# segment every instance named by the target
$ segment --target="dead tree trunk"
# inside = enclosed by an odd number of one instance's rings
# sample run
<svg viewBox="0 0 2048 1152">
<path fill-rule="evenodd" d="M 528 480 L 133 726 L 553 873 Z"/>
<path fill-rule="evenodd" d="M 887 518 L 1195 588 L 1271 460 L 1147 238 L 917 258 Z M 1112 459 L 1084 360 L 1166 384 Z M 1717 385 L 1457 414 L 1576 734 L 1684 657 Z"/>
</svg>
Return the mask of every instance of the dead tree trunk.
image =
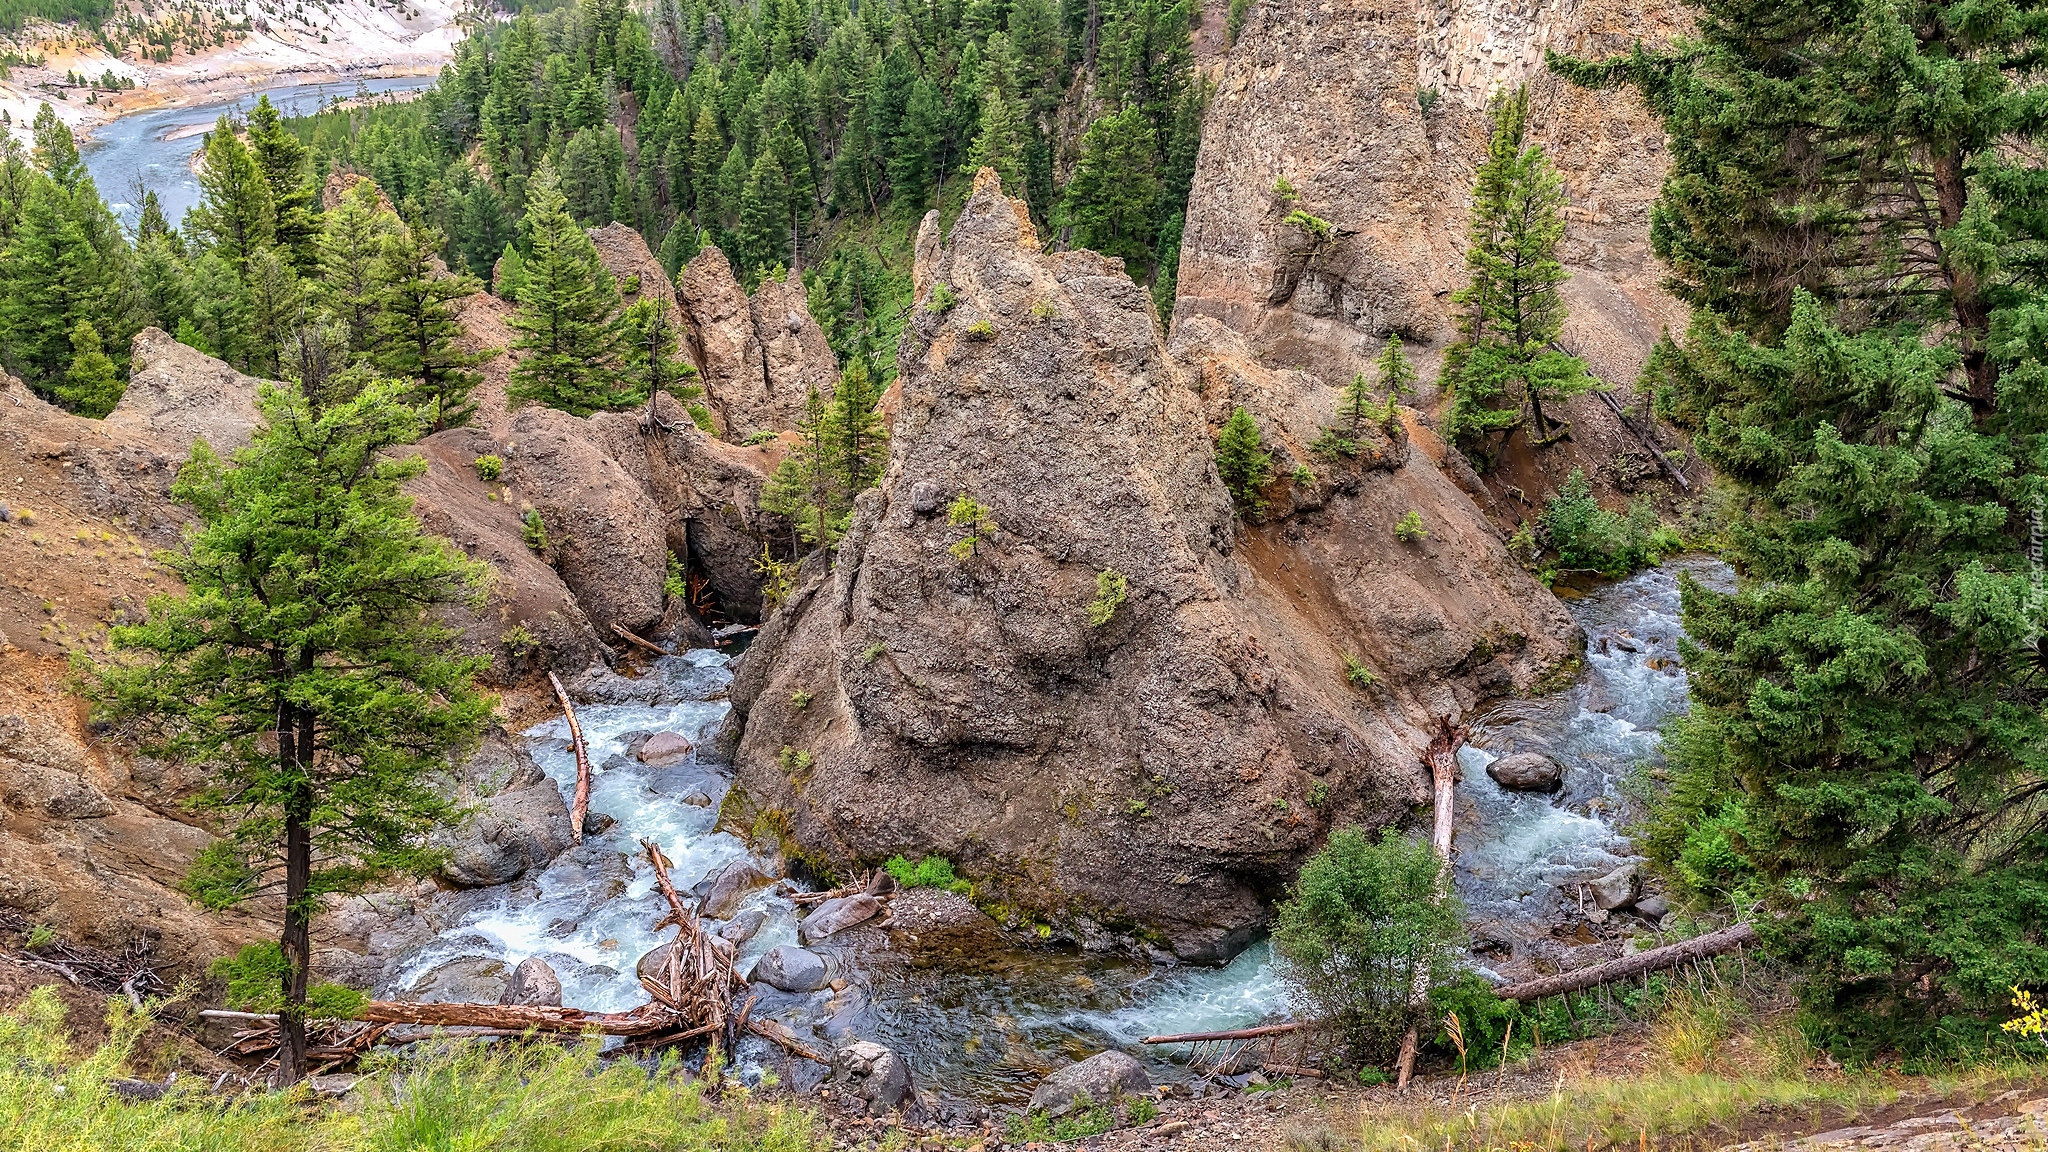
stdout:
<svg viewBox="0 0 2048 1152">
<path fill-rule="evenodd" d="M 1448 717 L 1441 717 L 1437 736 L 1432 739 L 1427 755 L 1432 777 L 1434 796 L 1432 847 L 1440 862 L 1437 900 L 1447 895 L 1451 880 L 1451 851 L 1454 811 L 1454 788 L 1457 776 L 1456 753 L 1465 740 L 1467 729 L 1453 725 Z M 1419 1027 L 1412 1025 L 1402 1040 L 1397 1063 L 1397 1091 L 1405 1092 L 1419 1047 Z M 1414 1000 L 1426 1000 L 1429 991 L 1428 974 L 1426 968 L 1415 973 Z"/>
<path fill-rule="evenodd" d="M 1557 994 L 1580 990 L 1627 977 L 1672 968 L 1691 961 L 1721 954 L 1756 941 L 1757 936 L 1751 924 L 1742 923 L 1694 938 L 1571 972 L 1500 987 L 1494 992 L 1501 999 L 1526 1002 Z"/>
<path fill-rule="evenodd" d="M 572 842 L 581 845 L 584 825 L 587 817 L 591 784 L 591 772 L 587 750 L 575 711 L 563 684 L 556 673 L 551 670 L 548 675 L 552 687 L 565 713 L 572 740 L 572 744 L 577 764 L 577 784 L 570 812 Z"/>
</svg>

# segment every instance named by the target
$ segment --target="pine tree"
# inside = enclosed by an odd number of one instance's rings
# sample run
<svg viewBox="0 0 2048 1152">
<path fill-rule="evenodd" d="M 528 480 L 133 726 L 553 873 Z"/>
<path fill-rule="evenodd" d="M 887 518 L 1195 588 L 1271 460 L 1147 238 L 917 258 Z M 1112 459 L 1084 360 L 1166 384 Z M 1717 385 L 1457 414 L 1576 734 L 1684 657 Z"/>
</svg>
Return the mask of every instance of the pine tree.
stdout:
<svg viewBox="0 0 2048 1152">
<path fill-rule="evenodd" d="M 32 127 L 33 148 L 32 155 L 35 166 L 67 193 L 75 192 L 87 181 L 88 177 L 72 132 L 56 115 L 48 102 L 39 105 Z"/>
<path fill-rule="evenodd" d="M 778 265 L 787 267 L 792 248 L 790 183 L 788 176 L 772 150 L 763 150 L 749 174 L 741 200 L 738 253 L 749 282 L 756 281 L 763 272 Z"/>
<path fill-rule="evenodd" d="M 316 265 L 315 239 L 320 229 L 314 213 L 315 191 L 310 182 L 306 148 L 291 131 L 283 126 L 281 115 L 264 94 L 250 113 L 247 124 L 248 145 L 252 157 L 263 176 L 272 203 L 273 241 L 285 250 L 295 271 L 310 272 Z"/>
<path fill-rule="evenodd" d="M 57 399 L 67 409 L 88 417 L 102 418 L 113 410 L 124 390 L 115 366 L 102 347 L 99 335 L 88 320 L 79 320 L 70 333 L 73 357 L 63 383 L 55 388 Z"/>
<path fill-rule="evenodd" d="M 305 289 L 280 248 L 267 247 L 258 250 L 251 256 L 243 277 L 248 303 L 248 341 L 240 357 L 233 361 L 245 372 L 269 379 L 280 377 L 281 350 L 291 331 L 301 320 L 304 309 Z"/>
<path fill-rule="evenodd" d="M 244 271 L 252 254 L 275 239 L 275 206 L 268 180 L 255 158 L 238 137 L 232 120 L 223 112 L 214 130 L 206 135 L 198 177 L 202 200 L 188 212 L 187 227 L 221 252 L 239 274 Z"/>
<path fill-rule="evenodd" d="M 382 375 L 407 381 L 411 388 L 407 401 L 427 415 L 432 432 L 466 424 L 476 409 L 469 396 L 483 377 L 469 369 L 489 358 L 489 353 L 465 353 L 456 345 L 462 331 L 452 302 L 482 289 L 474 277 L 448 274 L 437 265 L 441 237 L 421 221 L 409 226 L 402 224 L 386 233 L 373 271 L 376 287 L 378 341 L 371 361 Z"/>
<path fill-rule="evenodd" d="M 254 341 L 251 326 L 253 304 L 248 286 L 225 255 L 218 248 L 206 250 L 191 266 L 193 329 L 202 342 L 194 345 L 229 363 L 247 364 Z"/>
<path fill-rule="evenodd" d="M 2033 11 L 1939 6 L 1766 8 L 1708 0 L 1697 5 L 1697 38 L 1664 57 L 1643 50 L 1608 63 L 1557 62 L 1573 80 L 1637 86 L 1670 139 L 1671 167 L 1653 219 L 1652 244 L 1694 317 L 1684 341 L 1662 341 L 1644 380 L 1734 496 L 1719 549 L 1740 578 L 1733 593 L 1682 583 L 1690 709 L 1667 734 L 1672 781 L 1645 846 L 1703 902 L 1738 897 L 1768 949 L 1796 968 L 1807 1031 L 1849 1057 L 1895 1052 L 1948 1059 L 1992 1040 L 2012 989 L 2048 985 L 2048 659 L 2037 547 L 2048 477 L 2048 297 L 2032 257 L 2048 239 L 2048 170 L 2010 150 L 2043 95 Z"/>
<path fill-rule="evenodd" d="M 1144 263 L 1150 256 L 1157 224 L 1155 214 L 1159 193 L 1155 159 L 1156 146 L 1152 126 L 1139 109 L 1134 106 L 1096 120 L 1083 135 L 1080 155 L 1055 222 L 1072 227 L 1075 244 L 1106 254 Z"/>
<path fill-rule="evenodd" d="M 1215 461 L 1219 476 L 1236 502 L 1256 512 L 1263 509 L 1265 502 L 1260 490 L 1271 477 L 1271 454 L 1263 450 L 1261 433 L 1254 419 L 1244 407 L 1238 406 L 1218 434 L 1215 446 Z"/>
<path fill-rule="evenodd" d="M 698 376 L 695 366 L 679 354 L 679 340 L 672 314 L 665 300 L 651 294 L 645 294 L 625 311 L 622 321 L 624 364 L 621 378 L 624 395 L 648 401 L 647 419 L 654 420 L 658 395 L 666 393 L 685 407 L 700 424 L 708 420 L 710 414 L 697 402 L 704 394 L 701 387 L 691 382 Z"/>
<path fill-rule="evenodd" d="M 382 334 L 378 321 L 380 302 L 377 268 L 387 238 L 402 227 L 394 214 L 384 207 L 378 185 L 364 178 L 348 190 L 334 209 L 324 214 L 316 251 L 319 274 L 314 288 L 321 310 L 343 327 L 351 354 L 374 355 Z"/>
<path fill-rule="evenodd" d="M 984 166 L 993 169 L 1001 180 L 1004 191 L 1019 198 L 1025 196 L 1027 183 L 1024 161 L 1025 136 L 1028 131 L 1017 105 L 994 85 L 990 85 L 983 96 L 978 130 L 961 171 L 970 178 Z"/>
<path fill-rule="evenodd" d="M 1372 399 L 1365 374 L 1360 372 L 1354 374 L 1342 390 L 1338 414 L 1354 437 L 1362 425 L 1379 417 L 1378 405 Z"/>
<path fill-rule="evenodd" d="M 527 283 L 524 260 L 515 245 L 508 242 L 493 269 L 493 293 L 501 299 L 514 303 L 518 303 Z"/>
<path fill-rule="evenodd" d="M 836 482 L 848 510 L 857 495 L 878 483 L 885 469 L 888 433 L 879 410 L 880 392 L 864 359 L 856 357 L 848 360 L 831 402 L 830 421 L 832 436 L 830 451 Z"/>
<path fill-rule="evenodd" d="M 719 200 L 718 174 L 726 161 L 728 148 L 710 106 L 700 108 L 691 136 L 691 169 L 697 176 L 693 186 L 692 218 L 700 229 L 713 227 L 723 219 L 724 209 Z"/>
<path fill-rule="evenodd" d="M 208 767 L 210 785 L 197 802 L 221 815 L 223 838 L 202 853 L 186 883 L 209 907 L 231 907 L 281 871 L 284 973 L 280 1080 L 289 1085 L 307 1074 L 305 1010 L 311 956 L 310 923 L 323 895 L 355 891 L 390 871 L 424 875 L 438 862 L 425 835 L 458 812 L 434 787 L 434 777 L 476 741 L 494 706 L 472 683 L 488 659 L 457 655 L 456 632 L 433 615 L 442 604 L 480 607 L 487 570 L 421 530 L 401 485 L 426 469 L 425 460 L 386 453 L 418 436 L 422 421 L 399 401 L 396 385 L 378 383 L 353 400 L 315 412 L 296 388 L 267 386 L 258 394 L 263 420 L 250 445 L 225 463 L 200 440 L 172 490 L 199 521 L 174 569 L 185 590 L 153 598 L 146 622 L 112 629 L 116 657 L 92 670 L 92 691 L 101 719 L 135 724 L 150 755 Z"/>
<path fill-rule="evenodd" d="M 529 188 L 529 205 L 525 223 L 531 235 L 531 253 L 524 265 L 525 282 L 511 326 L 520 334 L 511 347 L 523 353 L 513 369 L 507 397 L 515 403 L 535 401 L 582 416 L 633 401 L 618 385 L 616 374 L 619 339 L 619 296 L 614 280 L 600 262 L 593 243 L 571 217 L 553 169 L 542 166 Z"/>
<path fill-rule="evenodd" d="M 169 225 L 156 192 L 152 189 L 145 192 L 139 213 L 136 234 L 137 246 L 158 238 L 174 243 L 178 235 Z"/>
<path fill-rule="evenodd" d="M 1388 398 L 1390 403 L 1398 396 L 1414 394 L 1418 376 L 1405 355 L 1403 342 L 1398 334 L 1390 334 L 1375 364 L 1378 385 Z"/>
<path fill-rule="evenodd" d="M 1553 347 L 1567 315 L 1558 288 L 1569 276 L 1555 254 L 1564 233 L 1562 184 L 1541 148 L 1526 143 L 1528 91 L 1525 86 L 1495 100 L 1488 155 L 1475 177 L 1467 255 L 1470 284 L 1453 295 L 1462 339 L 1447 352 L 1445 374 L 1453 398 L 1445 429 L 1450 437 L 1489 466 L 1512 431 L 1527 421 L 1532 439 L 1540 444 L 1555 438 L 1541 404 L 1586 392 L 1597 385 L 1581 361 Z"/>
<path fill-rule="evenodd" d="M 73 357 L 70 334 L 80 321 L 93 321 L 97 330 L 109 315 L 115 290 L 108 268 L 75 213 L 72 198 L 51 179 L 38 177 L 28 196 L 11 241 L 0 255 L 0 358 L 35 391 L 52 399 Z"/>
<path fill-rule="evenodd" d="M 845 498 L 834 452 L 836 433 L 830 408 L 814 386 L 807 395 L 805 412 L 795 429 L 800 438 L 763 487 L 759 503 L 763 510 L 790 518 L 803 542 L 822 548 L 834 547 L 844 530 L 849 503 Z"/>
</svg>

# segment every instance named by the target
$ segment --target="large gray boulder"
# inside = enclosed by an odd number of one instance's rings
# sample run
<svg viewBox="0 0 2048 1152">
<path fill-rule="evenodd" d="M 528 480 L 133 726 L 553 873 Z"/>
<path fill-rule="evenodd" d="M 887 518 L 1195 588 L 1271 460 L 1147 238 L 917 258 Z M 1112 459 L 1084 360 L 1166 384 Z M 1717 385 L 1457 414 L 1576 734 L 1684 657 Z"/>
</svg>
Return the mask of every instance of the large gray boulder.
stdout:
<svg viewBox="0 0 2048 1152">
<path fill-rule="evenodd" d="M 1521 791 L 1554 791 L 1561 787 L 1563 779 L 1563 768 L 1557 761 L 1541 753 L 1526 752 L 1513 754 L 1496 759 L 1487 765 L 1486 773 L 1504 788 Z"/>
<path fill-rule="evenodd" d="M 1622 865 L 1609 873 L 1590 882 L 1588 886 L 1596 906 L 1603 911 L 1611 911 L 1629 906 L 1635 901 L 1638 888 L 1638 868 L 1634 863 Z"/>
<path fill-rule="evenodd" d="M 788 945 L 781 945 L 768 951 L 758 962 L 752 978 L 788 993 L 805 993 L 817 990 L 830 981 L 829 970 L 824 959 L 816 953 L 804 948 Z"/>
<path fill-rule="evenodd" d="M 878 898 L 863 893 L 852 896 L 837 898 L 820 903 L 799 925 L 800 934 L 806 943 L 812 943 L 872 919 L 882 910 L 883 904 Z"/>
<path fill-rule="evenodd" d="M 1033 1093 L 1030 1104 L 1034 1108 L 1044 1108 L 1050 1115 L 1060 1116 L 1074 1110 L 1085 1096 L 1091 1103 L 1104 1104 L 1123 1096 L 1136 1095 L 1151 1092 L 1152 1085 L 1142 1065 L 1134 1058 L 1120 1051 L 1108 1050 L 1057 1070 L 1044 1079 Z"/>
<path fill-rule="evenodd" d="M 515 967 L 499 999 L 499 1004 L 523 1006 L 561 1006 L 563 993 L 559 978 L 550 964 L 540 957 L 528 957 Z"/>
<path fill-rule="evenodd" d="M 700 913 L 709 919 L 724 920 L 732 916 L 749 893 L 773 882 L 774 878 L 761 871 L 749 858 L 731 862 L 718 869 L 699 886 L 697 892 L 700 898 Z"/>
<path fill-rule="evenodd" d="M 428 1003 L 496 1003 L 507 989 L 509 972 L 503 961 L 495 958 L 476 956 L 459 958 L 439 965 L 418 979 L 405 993 L 404 999 Z"/>
<path fill-rule="evenodd" d="M 449 786 L 453 799 L 471 809 L 461 824 L 436 830 L 430 838 L 431 845 L 448 853 L 440 875 L 461 887 L 485 887 L 508 883 L 544 869 L 573 844 L 569 814 L 560 791 L 509 734 L 494 730 L 477 753 L 456 772 Z"/>
<path fill-rule="evenodd" d="M 850 1090 L 865 1102 L 870 1112 L 876 1114 L 901 1107 L 913 1098 L 914 1087 L 908 1063 L 899 1053 L 870 1041 L 858 1040 L 839 1049 L 834 1055 L 832 1082 L 843 1089 Z"/>
</svg>

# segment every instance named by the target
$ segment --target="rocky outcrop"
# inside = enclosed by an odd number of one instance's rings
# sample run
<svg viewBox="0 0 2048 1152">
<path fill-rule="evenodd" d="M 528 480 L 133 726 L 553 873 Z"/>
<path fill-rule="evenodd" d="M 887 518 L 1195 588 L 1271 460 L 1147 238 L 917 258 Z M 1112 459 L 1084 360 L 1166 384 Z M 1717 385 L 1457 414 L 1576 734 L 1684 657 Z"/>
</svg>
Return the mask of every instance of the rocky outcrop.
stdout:
<svg viewBox="0 0 2048 1152">
<path fill-rule="evenodd" d="M 920 237 L 919 306 L 898 358 L 904 400 L 882 485 L 862 497 L 831 572 L 811 565 L 793 601 L 767 624 L 734 683 L 742 805 L 774 816 L 806 853 L 871 863 L 900 851 L 947 855 L 994 897 L 1052 918 L 1158 932 L 1182 958 L 1218 960 L 1241 948 L 1264 917 L 1263 906 L 1334 819 L 1384 825 L 1427 797 L 1418 751 L 1433 714 L 1459 714 L 1488 692 L 1527 683 L 1567 652 L 1568 618 L 1515 566 L 1469 500 L 1433 466 L 1360 471 L 1343 515 L 1313 534 L 1293 522 L 1246 532 L 1212 466 L 1208 404 L 1162 344 L 1146 296 L 1114 261 L 1087 252 L 1041 253 L 1026 213 L 983 178 L 943 246 L 931 217 Z M 1446 547 L 1403 549 L 1391 537 L 1395 519 L 1422 501 Z M 1378 672 L 1373 690 L 1346 685 L 1347 658 L 1364 657 Z M 945 513 L 961 497 L 988 508 L 975 524 Z M 958 303 L 935 310 L 928 295 L 942 281 Z M 1100 589 L 1122 586 L 1096 617 L 1089 615 Z M 1303 410 L 1331 411 L 1334 400 L 1309 396 Z"/>
<path fill-rule="evenodd" d="M 764 280 L 750 300 L 720 249 L 707 246 L 684 269 L 678 288 L 688 336 L 689 355 L 697 367 L 711 408 L 726 440 L 739 442 L 756 433 L 790 429 L 802 413 L 811 387 L 828 397 L 837 378 L 836 361 L 820 327 L 810 315 L 801 279 Z"/>
<path fill-rule="evenodd" d="M 138 333 L 131 346 L 132 376 L 123 397 L 104 422 L 109 432 L 147 439 L 182 458 L 196 439 L 203 439 L 222 457 L 245 444 L 259 421 L 255 403 L 259 380 L 237 372 L 223 362 L 180 343 L 153 326 Z"/>
<path fill-rule="evenodd" d="M 1511 4 L 1488 0 L 1424 3 L 1420 0 L 1268 0 L 1254 7 L 1220 72 L 1207 114 L 1178 270 L 1176 319 L 1208 315 L 1247 335 L 1270 363 L 1304 365 L 1335 385 L 1366 364 L 1389 333 L 1401 333 L 1427 370 L 1450 334 L 1448 294 L 1464 282 L 1462 259 L 1472 168 L 1484 152 L 1487 98 L 1503 86 L 1527 81 L 1532 91 L 1532 138 L 1545 146 L 1564 177 L 1572 205 L 1563 257 L 1575 274 L 1565 290 L 1574 315 L 1563 343 L 1587 356 L 1607 380 L 1629 384 L 1661 328 L 1683 324 L 1648 247 L 1648 212 L 1666 166 L 1661 131 L 1632 93 L 1575 89 L 1545 72 L 1540 61 L 1545 48 L 1596 55 L 1627 51 L 1633 40 L 1665 38 L 1685 27 L 1678 5 L 1625 6 L 1608 0 Z M 1330 222 L 1329 240 L 1285 220 L 1296 207 Z"/>
<path fill-rule="evenodd" d="M 448 778 L 446 792 L 467 810 L 462 822 L 436 830 L 430 844 L 448 854 L 440 872 L 444 879 L 461 887 L 483 887 L 507 883 L 539 872 L 572 845 L 570 817 L 560 791 L 534 762 L 521 743 L 502 730 L 493 729 L 481 748 Z"/>
</svg>

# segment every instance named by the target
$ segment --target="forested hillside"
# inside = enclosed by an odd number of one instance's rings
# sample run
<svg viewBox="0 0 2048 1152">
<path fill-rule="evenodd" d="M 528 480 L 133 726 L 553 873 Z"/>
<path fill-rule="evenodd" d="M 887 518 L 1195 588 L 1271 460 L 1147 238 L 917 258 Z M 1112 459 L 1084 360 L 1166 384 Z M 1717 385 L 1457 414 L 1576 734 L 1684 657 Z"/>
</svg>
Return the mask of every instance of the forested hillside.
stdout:
<svg viewBox="0 0 2048 1152">
<path fill-rule="evenodd" d="M 620 221 L 639 229 L 672 273 L 707 243 L 721 247 L 749 287 L 777 267 L 800 272 L 839 355 L 860 355 L 887 375 L 909 297 L 909 243 L 918 219 L 931 207 L 957 208 L 973 169 L 990 165 L 1030 206 L 1037 223 L 1075 245 L 1119 256 L 1169 310 L 1182 218 L 1199 138 L 1202 95 L 1192 68 L 1192 0 L 1121 0 L 1091 7 L 1040 0 L 801 5 L 792 0 L 737 5 L 720 0 L 667 0 L 645 16 L 614 0 L 597 0 L 494 26 L 463 44 L 438 89 L 407 106 L 325 113 L 294 125 L 312 150 L 316 174 L 343 167 L 370 173 L 406 213 L 423 217 L 447 238 L 444 257 L 486 279 L 508 244 L 524 251 L 528 183 L 543 164 L 556 168 L 572 214 L 586 227 Z"/>
</svg>

